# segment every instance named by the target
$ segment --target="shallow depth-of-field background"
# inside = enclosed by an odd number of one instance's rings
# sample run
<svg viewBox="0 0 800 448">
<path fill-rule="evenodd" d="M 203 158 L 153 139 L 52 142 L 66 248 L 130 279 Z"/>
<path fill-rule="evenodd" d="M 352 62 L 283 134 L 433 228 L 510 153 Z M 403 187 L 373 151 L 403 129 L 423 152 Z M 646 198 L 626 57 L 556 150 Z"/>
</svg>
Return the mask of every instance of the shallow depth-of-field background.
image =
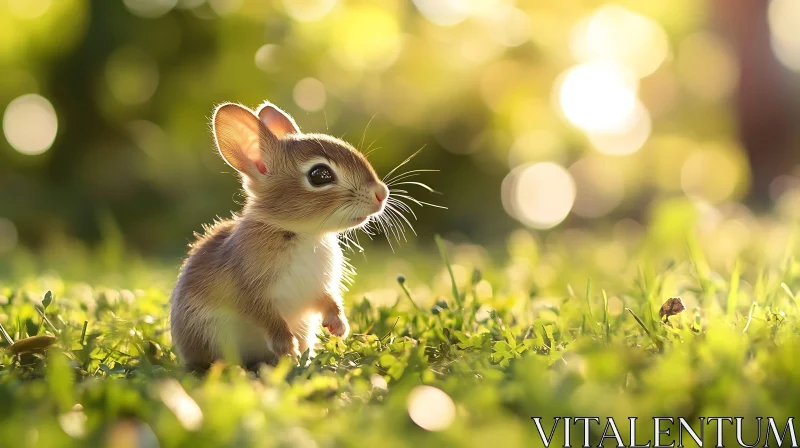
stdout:
<svg viewBox="0 0 800 448">
<path fill-rule="evenodd" d="M 554 416 L 615 416 L 628 443 L 627 416 L 640 417 L 639 443 L 652 437 L 652 416 L 745 416 L 744 442 L 757 441 L 756 416 L 775 417 L 779 425 L 798 412 L 800 287 L 800 171 L 800 76 L 800 5 L 796 1 L 740 2 L 729 0 L 569 1 L 499 0 L 0 0 L 0 326 L 0 446 L 538 446 L 541 442 L 531 417 L 543 417 L 548 432 Z M 268 99 L 294 116 L 302 130 L 339 135 L 366 153 L 379 174 L 387 173 L 421 147 L 422 151 L 400 170 L 434 169 L 405 180 L 429 184 L 437 193 L 406 183 L 410 196 L 448 208 L 417 207 L 406 228 L 370 239 L 363 234 L 348 254 L 359 273 L 345 298 L 353 334 L 345 340 L 325 336 L 317 357 L 254 372 L 219 364 L 204 376 L 187 373 L 175 359 L 168 329 L 168 299 L 193 231 L 241 206 L 238 180 L 213 150 L 208 118 L 215 105 L 228 100 L 255 106 Z M 665 320 L 658 315 L 662 304 L 680 296 L 687 309 Z M 714 444 L 716 428 L 709 424 L 704 438 Z M 734 443 L 733 427 L 725 426 L 726 446 Z M 583 440 L 580 424 L 572 429 L 575 444 Z M 592 426 L 594 445 L 604 428 Z"/>
</svg>

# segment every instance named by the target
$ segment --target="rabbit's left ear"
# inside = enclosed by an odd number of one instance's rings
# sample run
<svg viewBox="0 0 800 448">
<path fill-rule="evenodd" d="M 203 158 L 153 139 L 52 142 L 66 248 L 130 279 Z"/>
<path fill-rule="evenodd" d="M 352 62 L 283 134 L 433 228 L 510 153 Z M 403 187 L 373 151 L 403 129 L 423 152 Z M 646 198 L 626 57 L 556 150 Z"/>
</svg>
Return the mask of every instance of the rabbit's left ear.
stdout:
<svg viewBox="0 0 800 448">
<path fill-rule="evenodd" d="M 226 103 L 216 108 L 212 121 L 213 132 L 219 153 L 228 164 L 239 172 L 251 178 L 266 174 L 265 159 L 264 161 L 265 151 L 261 151 L 263 146 L 265 150 L 278 145 L 278 140 L 268 132 L 264 126 L 251 110 L 238 104 Z"/>
<path fill-rule="evenodd" d="M 292 117 L 271 103 L 265 102 L 258 110 L 257 115 L 269 132 L 279 139 L 281 139 L 288 134 L 300 134 L 301 132 L 298 126 Z"/>
</svg>

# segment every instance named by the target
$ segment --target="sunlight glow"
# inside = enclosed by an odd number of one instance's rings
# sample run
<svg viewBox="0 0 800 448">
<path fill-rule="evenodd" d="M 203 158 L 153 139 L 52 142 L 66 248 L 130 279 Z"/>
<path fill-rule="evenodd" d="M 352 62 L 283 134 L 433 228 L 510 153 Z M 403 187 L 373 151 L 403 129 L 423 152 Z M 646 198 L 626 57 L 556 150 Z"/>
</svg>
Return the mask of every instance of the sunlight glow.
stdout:
<svg viewBox="0 0 800 448">
<path fill-rule="evenodd" d="M 724 40 L 710 32 L 699 32 L 688 36 L 681 43 L 678 49 L 677 68 L 679 79 L 685 88 L 695 96 L 708 101 L 718 101 L 730 95 L 738 83 L 738 63 L 734 52 Z"/>
<path fill-rule="evenodd" d="M 202 426 L 203 420 L 203 415 L 201 410 L 195 401 L 191 398 L 177 381 L 170 379 L 161 383 L 159 387 L 159 394 L 161 399 L 164 403 L 175 415 L 181 424 L 188 430 L 197 430 Z"/>
<path fill-rule="evenodd" d="M 514 29 L 514 21 L 519 22 L 519 18 L 515 19 L 508 14 L 512 10 L 520 11 L 502 0 L 412 0 L 417 9 L 424 18 L 435 25 L 446 27 L 454 26 L 471 17 L 492 22 L 499 17 L 503 15 Z M 529 20 L 526 13 L 526 20 L 529 26 Z"/>
<path fill-rule="evenodd" d="M 700 199 L 714 203 L 718 203 L 727 199 L 733 194 L 739 178 L 738 168 L 731 156 L 721 149 L 711 148 L 698 151 L 690 156 L 683 165 L 681 172 L 681 187 L 687 196 Z"/>
<path fill-rule="evenodd" d="M 656 21 L 618 5 L 606 5 L 576 23 L 571 31 L 570 42 L 571 52 L 579 64 L 567 70 L 555 84 L 554 89 L 558 96 L 558 103 L 566 119 L 573 125 L 584 131 L 592 144 L 599 152 L 612 155 L 627 155 L 638 151 L 649 138 L 652 130 L 652 119 L 649 111 L 638 99 L 639 79 L 653 74 L 665 61 L 669 53 L 669 42 L 665 31 Z"/>
<path fill-rule="evenodd" d="M 370 383 L 372 384 L 373 388 L 377 389 L 388 390 L 388 384 L 386 380 L 382 375 L 376 374 L 372 374 L 370 377 Z"/>
<path fill-rule="evenodd" d="M 272 72 L 277 71 L 276 60 L 276 53 L 280 46 L 273 44 L 265 44 L 258 49 L 255 54 L 255 65 L 264 72 Z"/>
<path fill-rule="evenodd" d="M 575 181 L 577 193 L 572 211 L 577 215 L 588 218 L 594 218 L 606 215 L 612 211 L 622 202 L 624 194 L 624 184 L 617 165 L 610 159 L 595 155 L 586 157 L 579 160 L 570 167 L 569 171 Z"/>
<path fill-rule="evenodd" d="M 650 137 L 652 130 L 652 122 L 650 113 L 640 100 L 636 100 L 634 109 L 624 122 L 620 124 L 619 128 L 611 132 L 588 132 L 588 138 L 592 144 L 599 152 L 610 155 L 626 155 L 634 153 L 640 149 Z"/>
<path fill-rule="evenodd" d="M 624 67 L 616 63 L 601 61 L 594 61 L 578 65 L 565 72 L 558 88 L 559 104 L 570 123 L 587 132 L 618 132 L 625 129 L 635 111 L 638 84 L 634 75 Z"/>
<path fill-rule="evenodd" d="M 466 0 L 413 0 L 413 2 L 423 17 L 433 24 L 441 26 L 453 26 L 463 21 L 470 16 L 471 12 L 469 5 L 470 2 Z"/>
<path fill-rule="evenodd" d="M 407 404 L 408 406 L 408 413 L 412 421 L 423 429 L 430 431 L 440 431 L 449 427 L 455 419 L 456 410 L 454 402 L 446 393 L 439 389 L 431 386 L 423 385 L 414 388 L 409 395 Z"/>
<path fill-rule="evenodd" d="M 776 178 L 770 185 L 770 197 L 776 202 L 776 210 L 783 216 L 796 220 L 800 219 L 800 177 L 784 175 Z"/>
<path fill-rule="evenodd" d="M 546 159 L 552 159 L 561 154 L 564 149 L 564 144 L 560 137 L 555 133 L 551 131 L 542 129 L 538 129 L 526 133 L 518 137 L 513 143 L 509 151 L 508 159 L 509 167 L 512 168 L 519 165 Z"/>
<path fill-rule="evenodd" d="M 222 16 L 232 13 L 236 11 L 242 6 L 243 0 L 207 0 L 208 4 L 214 11 L 217 15 Z"/>
<path fill-rule="evenodd" d="M 38 155 L 50 149 L 56 137 L 58 128 L 58 120 L 52 104 L 44 97 L 34 94 L 28 94 L 16 98 L 9 103 L 3 115 L 3 132 L 8 143 L 18 152 L 29 155 Z"/>
<path fill-rule="evenodd" d="M 800 71 L 800 33 L 797 32 L 800 27 L 800 3 L 796 0 L 772 0 L 769 5 L 768 14 L 768 19 L 771 35 L 771 41 L 773 50 L 780 61 L 787 67 L 795 71 Z"/>
<path fill-rule="evenodd" d="M 604 60 L 618 63 L 634 70 L 640 78 L 653 73 L 666 59 L 669 47 L 666 33 L 658 23 L 644 16 L 617 5 L 608 5 L 600 8 L 592 15 L 578 22 L 572 30 L 570 46 L 574 57 L 580 61 Z"/>
<path fill-rule="evenodd" d="M 543 162 L 514 168 L 504 179 L 502 187 L 502 202 L 507 213 L 529 227 L 540 229 L 552 228 L 564 220 L 572 208 L 576 195 L 576 186 L 569 172 L 561 166 L 551 162 Z"/>
<path fill-rule="evenodd" d="M 310 112 L 320 111 L 324 108 L 326 101 L 326 89 L 322 82 L 314 78 L 306 78 L 299 81 L 295 86 L 293 90 L 293 97 L 296 104 L 303 109 Z"/>
<path fill-rule="evenodd" d="M 43 15 L 48 11 L 52 3 L 52 0 L 8 0 L 8 9 L 11 14 L 23 19 L 34 19 Z"/>
<path fill-rule="evenodd" d="M 82 405 L 78 404 L 73 407 L 72 410 L 58 416 L 58 422 L 64 432 L 74 438 L 79 439 L 85 436 L 86 432 L 86 423 L 88 419 L 86 415 L 83 411 Z"/>
<path fill-rule="evenodd" d="M 317 21 L 323 18 L 333 9 L 336 4 L 336 0 L 283 0 L 284 7 L 288 15 L 295 20 L 303 22 L 310 22 Z"/>
<path fill-rule="evenodd" d="M 480 17 L 490 30 L 490 36 L 498 43 L 507 47 L 515 47 L 520 45 L 530 39 L 532 32 L 532 24 L 529 15 L 519 9 L 509 5 L 505 5 L 496 8 L 485 14 Z"/>
<path fill-rule="evenodd" d="M 341 66 L 350 70 L 361 70 L 368 69 L 378 71 L 382 70 L 393 64 L 399 55 L 402 47 L 402 42 L 399 24 L 394 16 L 382 8 L 370 6 L 350 7 L 345 14 L 339 16 L 338 31 L 332 35 L 331 49 L 336 60 Z"/>
</svg>

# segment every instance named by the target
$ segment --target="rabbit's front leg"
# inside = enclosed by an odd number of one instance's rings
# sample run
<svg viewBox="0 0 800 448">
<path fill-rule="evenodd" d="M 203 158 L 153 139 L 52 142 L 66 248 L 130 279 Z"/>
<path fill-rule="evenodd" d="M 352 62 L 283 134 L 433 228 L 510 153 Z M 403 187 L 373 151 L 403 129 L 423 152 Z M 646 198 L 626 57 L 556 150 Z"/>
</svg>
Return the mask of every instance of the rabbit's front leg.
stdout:
<svg viewBox="0 0 800 448">
<path fill-rule="evenodd" d="M 341 298 L 327 292 L 319 299 L 319 310 L 322 315 L 322 326 L 328 329 L 331 334 L 337 336 L 344 338 L 348 335 L 350 327 L 343 308 Z"/>
</svg>

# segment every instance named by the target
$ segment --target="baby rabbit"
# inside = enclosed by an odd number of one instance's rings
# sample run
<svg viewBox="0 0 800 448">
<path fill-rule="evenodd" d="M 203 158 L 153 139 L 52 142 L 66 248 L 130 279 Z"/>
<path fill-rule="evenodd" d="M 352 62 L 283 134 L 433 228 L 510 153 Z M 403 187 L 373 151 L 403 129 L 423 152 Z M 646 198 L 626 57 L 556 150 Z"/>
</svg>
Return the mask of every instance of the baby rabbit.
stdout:
<svg viewBox="0 0 800 448">
<path fill-rule="evenodd" d="M 315 345 L 317 328 L 320 324 L 337 336 L 346 337 L 350 329 L 342 305 L 341 293 L 343 271 L 346 267 L 337 233 L 366 224 L 372 216 L 383 212 L 389 191 L 363 155 L 346 142 L 327 135 L 302 133 L 293 119 L 268 101 L 255 112 L 238 104 L 225 103 L 214 110 L 212 123 L 216 146 L 224 160 L 240 174 L 247 200 L 240 215 L 205 228 L 205 233 L 193 244 L 171 297 L 171 330 L 177 352 L 182 361 L 192 366 L 205 366 L 218 359 L 235 359 L 250 366 L 263 362 L 275 364 L 281 356 L 296 356 Z"/>
</svg>

